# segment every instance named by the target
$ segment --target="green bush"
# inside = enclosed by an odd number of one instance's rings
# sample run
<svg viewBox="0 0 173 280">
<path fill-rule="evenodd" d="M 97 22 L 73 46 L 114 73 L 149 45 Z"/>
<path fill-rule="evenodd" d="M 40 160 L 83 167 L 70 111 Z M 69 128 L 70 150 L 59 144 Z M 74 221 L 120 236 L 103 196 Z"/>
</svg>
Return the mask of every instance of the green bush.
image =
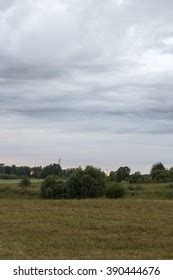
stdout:
<svg viewBox="0 0 173 280">
<path fill-rule="evenodd" d="M 19 186 L 23 188 L 24 189 L 28 187 L 31 183 L 30 179 L 26 176 L 24 177 L 23 178 L 20 183 Z"/>
<path fill-rule="evenodd" d="M 64 194 L 64 180 L 60 179 L 56 176 L 49 176 L 42 182 L 40 190 L 40 196 L 45 199 L 59 199 L 63 198 Z"/>
<path fill-rule="evenodd" d="M 54 197 L 54 192 L 53 188 L 49 187 L 46 189 L 45 188 L 45 192 L 44 195 L 45 193 L 45 198 L 49 199 L 53 199 Z"/>
<path fill-rule="evenodd" d="M 157 171 L 153 171 L 152 174 L 152 179 L 154 182 L 163 183 L 169 182 L 170 178 L 169 177 L 169 171 L 167 170 L 155 170 Z"/>
<path fill-rule="evenodd" d="M 136 172 L 132 174 L 131 174 L 129 179 L 129 183 L 141 183 L 142 181 L 142 176 L 140 172 Z"/>
<path fill-rule="evenodd" d="M 84 198 L 95 198 L 103 196 L 105 192 L 106 178 L 105 173 L 98 169 L 91 166 L 88 166 L 83 170 L 80 168 L 73 173 L 67 182 L 65 188 L 65 194 L 66 198 L 70 198 L 71 199 L 75 198 L 79 199 Z"/>
<path fill-rule="evenodd" d="M 126 192 L 125 188 L 122 185 L 118 184 L 113 184 L 109 185 L 106 189 L 106 197 L 109 198 L 120 198 L 124 196 L 125 196 Z"/>
</svg>

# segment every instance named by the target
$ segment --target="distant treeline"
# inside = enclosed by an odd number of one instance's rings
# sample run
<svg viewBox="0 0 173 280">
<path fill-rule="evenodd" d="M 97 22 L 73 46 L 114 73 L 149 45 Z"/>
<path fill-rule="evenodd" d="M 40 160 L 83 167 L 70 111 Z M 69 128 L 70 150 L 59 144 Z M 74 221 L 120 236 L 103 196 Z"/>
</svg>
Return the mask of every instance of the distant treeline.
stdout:
<svg viewBox="0 0 173 280">
<path fill-rule="evenodd" d="M 173 180 L 173 167 L 169 168 L 171 169 L 166 169 L 166 167 L 160 162 L 153 165 L 149 174 L 141 174 L 141 172 L 137 171 L 133 173 L 131 173 L 131 171 L 129 167 L 128 166 L 122 167 L 121 167 L 116 171 L 111 171 L 109 176 L 111 181 L 112 180 L 120 183 L 123 181 L 127 181 L 130 183 L 143 183 L 158 182 L 162 183 L 167 182 L 172 182 Z"/>
<path fill-rule="evenodd" d="M 44 167 L 40 166 L 33 167 L 25 166 L 15 166 L 17 165 L 8 166 L 1 163 L 0 166 L 0 178 L 3 179 L 14 179 L 21 178 L 26 176 L 29 178 L 43 179 L 50 175 L 55 175 L 63 178 L 67 178 L 77 169 L 73 168 L 69 169 L 65 169 L 63 170 L 59 164 L 54 163 Z"/>
<path fill-rule="evenodd" d="M 40 166 L 33 167 L 25 166 L 17 166 L 15 165 L 9 166 L 2 163 L 0 165 L 0 179 L 14 179 L 21 178 L 26 176 L 29 178 L 45 179 L 48 176 L 52 175 L 57 176 L 63 179 L 69 179 L 72 174 L 78 170 L 78 168 L 63 169 L 59 164 L 55 163 L 48 165 L 44 167 Z M 161 163 L 157 163 L 153 165 L 149 174 L 142 174 L 138 171 L 133 174 L 128 166 L 121 167 L 114 171 L 111 171 L 108 176 L 106 176 L 107 180 L 114 181 L 120 183 L 123 181 L 127 181 L 131 183 L 141 183 L 158 182 L 162 183 L 163 182 L 169 182 L 173 181 L 173 167 L 168 169 Z"/>
</svg>

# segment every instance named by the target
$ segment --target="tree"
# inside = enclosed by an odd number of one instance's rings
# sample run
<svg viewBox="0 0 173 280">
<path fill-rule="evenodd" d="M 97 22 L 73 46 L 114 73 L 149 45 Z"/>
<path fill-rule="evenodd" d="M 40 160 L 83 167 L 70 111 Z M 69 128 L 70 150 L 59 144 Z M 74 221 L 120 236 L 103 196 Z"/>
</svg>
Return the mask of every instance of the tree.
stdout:
<svg viewBox="0 0 173 280">
<path fill-rule="evenodd" d="M 170 181 L 172 181 L 173 183 L 173 168 L 172 166 L 169 170 L 169 175 Z"/>
<path fill-rule="evenodd" d="M 40 178 L 45 178 L 50 175 L 52 175 L 59 176 L 61 172 L 61 166 L 59 164 L 53 163 L 55 164 L 51 164 L 43 168 L 40 174 Z"/>
<path fill-rule="evenodd" d="M 17 175 L 17 169 L 16 165 L 12 165 L 11 169 L 12 167 L 12 174 Z"/>
<path fill-rule="evenodd" d="M 93 178 L 92 176 L 88 174 L 84 174 L 82 178 L 82 180 L 81 193 L 83 194 L 83 198 L 91 198 L 98 197 L 100 196 L 102 191 L 100 190 L 99 185 L 97 179 Z"/>
<path fill-rule="evenodd" d="M 157 170 L 153 172 L 152 175 L 152 179 L 156 182 L 160 182 L 160 183 L 164 182 L 168 182 L 170 179 L 170 175 L 168 170 Z"/>
<path fill-rule="evenodd" d="M 5 166 L 4 171 L 4 173 L 9 174 L 9 175 L 12 174 L 12 167 L 10 166 Z"/>
<path fill-rule="evenodd" d="M 116 172 L 116 178 L 117 182 L 121 182 L 126 180 L 129 179 L 130 175 L 130 168 L 127 166 L 123 167 L 120 167 Z"/>
<path fill-rule="evenodd" d="M 66 198 L 71 198 L 71 199 L 75 198 L 79 198 L 78 199 L 83 197 L 82 192 L 82 181 L 83 173 L 82 168 L 78 168 L 70 177 L 67 181 L 66 185 L 65 186 L 65 194 Z"/>
<path fill-rule="evenodd" d="M 150 174 L 151 174 L 156 171 L 161 170 L 159 171 L 164 171 L 166 169 L 164 165 L 160 162 L 159 162 L 155 164 L 154 163 L 151 169 Z"/>
<path fill-rule="evenodd" d="M 31 171 L 31 174 L 32 178 L 40 178 L 41 173 L 42 171 L 42 167 L 40 166 L 36 166 L 38 167 L 33 167 Z"/>
<path fill-rule="evenodd" d="M 19 175 L 17 176 L 21 177 L 25 176 L 30 177 L 31 173 L 31 168 L 27 166 L 21 166 L 17 167 L 17 174 L 15 175 Z"/>
<path fill-rule="evenodd" d="M 106 181 L 106 176 L 104 172 L 99 169 L 92 166 L 87 166 L 84 170 L 84 175 L 88 175 L 92 177 L 94 179 L 95 179 L 96 184 L 95 185 L 96 189 L 95 190 L 95 197 L 101 196 L 103 195 L 105 191 Z"/>
<path fill-rule="evenodd" d="M 109 175 L 109 180 L 112 181 L 116 181 L 116 172 L 115 171 L 111 171 Z"/>
<path fill-rule="evenodd" d="M 3 163 L 0 163 L 0 174 L 3 173 L 5 173 L 5 167 Z"/>
<path fill-rule="evenodd" d="M 45 179 L 41 185 L 40 191 L 40 195 L 42 198 L 49 199 L 59 199 L 63 198 L 64 194 L 64 180 L 59 179 L 57 176 L 50 175 Z"/>
<path fill-rule="evenodd" d="M 66 193 L 66 197 L 69 198 L 79 198 L 77 199 L 84 198 L 94 198 L 103 196 L 105 192 L 106 178 L 105 173 L 101 171 L 101 170 L 91 166 L 88 166 L 83 170 L 80 168 L 73 173 L 67 182 L 65 187 Z"/>
<path fill-rule="evenodd" d="M 160 162 L 155 164 L 154 164 L 151 169 L 150 174 L 152 178 L 152 180 L 159 182 L 164 182 L 166 178 L 167 174 L 165 166 Z"/>
<path fill-rule="evenodd" d="M 142 183 L 143 181 L 143 180 L 142 176 L 140 172 L 136 172 L 132 174 L 131 173 L 129 180 L 130 183 Z"/>
<path fill-rule="evenodd" d="M 61 178 L 67 179 L 78 169 L 76 168 L 68 168 L 66 169 L 62 169 L 60 173 Z"/>
</svg>

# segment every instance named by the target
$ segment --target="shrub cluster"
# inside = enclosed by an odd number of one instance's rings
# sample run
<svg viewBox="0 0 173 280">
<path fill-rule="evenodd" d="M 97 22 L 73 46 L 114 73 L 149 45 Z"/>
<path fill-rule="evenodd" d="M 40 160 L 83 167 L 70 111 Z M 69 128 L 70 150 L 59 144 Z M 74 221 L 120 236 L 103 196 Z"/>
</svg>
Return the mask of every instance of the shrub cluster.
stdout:
<svg viewBox="0 0 173 280">
<path fill-rule="evenodd" d="M 64 194 L 64 181 L 56 176 L 50 175 L 44 180 L 41 186 L 41 194 L 40 194 L 42 198 L 49 199 L 58 199 L 63 198 Z"/>
<path fill-rule="evenodd" d="M 31 185 L 31 183 L 30 179 L 26 176 L 24 176 L 21 181 L 19 185 L 20 187 L 24 189 Z"/>
<path fill-rule="evenodd" d="M 41 197 L 44 198 L 58 199 L 63 198 L 73 199 L 90 198 L 95 198 L 103 196 L 105 194 L 106 178 L 105 173 L 98 169 L 91 166 L 88 166 L 83 170 L 80 168 L 75 171 L 66 182 L 54 176 L 48 176 L 44 181 L 41 186 Z"/>
<path fill-rule="evenodd" d="M 65 187 L 66 193 L 66 198 L 95 198 L 103 196 L 105 192 L 106 180 L 106 178 L 105 173 L 98 169 L 91 166 L 88 166 L 83 170 L 80 168 L 73 174 L 72 175 L 67 182 Z"/>
</svg>

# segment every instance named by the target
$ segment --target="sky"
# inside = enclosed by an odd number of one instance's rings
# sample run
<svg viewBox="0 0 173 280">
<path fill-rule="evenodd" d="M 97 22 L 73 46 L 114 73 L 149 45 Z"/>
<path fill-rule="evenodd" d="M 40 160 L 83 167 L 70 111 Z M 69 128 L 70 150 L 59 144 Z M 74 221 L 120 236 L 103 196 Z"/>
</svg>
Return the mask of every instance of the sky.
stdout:
<svg viewBox="0 0 173 280">
<path fill-rule="evenodd" d="M 115 170 L 120 166 L 128 165 L 132 170 L 149 171 L 153 163 L 162 162 L 168 167 L 172 165 L 173 135 L 173 18 L 173 0 L 67 0 L 0 0 L 0 162 L 10 165 L 14 163 L 18 165 L 44 165 L 55 162 L 61 157 L 62 168 L 80 166 L 93 165 L 104 169 Z"/>
</svg>

